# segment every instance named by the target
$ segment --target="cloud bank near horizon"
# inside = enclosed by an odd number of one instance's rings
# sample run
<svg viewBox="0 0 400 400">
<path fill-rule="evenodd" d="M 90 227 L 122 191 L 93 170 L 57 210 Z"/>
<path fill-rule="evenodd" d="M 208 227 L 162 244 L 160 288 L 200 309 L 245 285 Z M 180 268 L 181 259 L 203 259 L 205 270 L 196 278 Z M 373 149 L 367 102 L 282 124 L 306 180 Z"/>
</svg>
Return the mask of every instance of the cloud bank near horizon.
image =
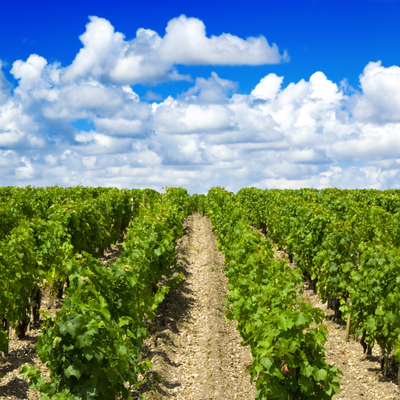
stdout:
<svg viewBox="0 0 400 400">
<path fill-rule="evenodd" d="M 271 73 L 264 77 L 248 95 L 236 94 L 238 83 L 223 78 L 213 72 L 208 79 L 179 74 L 179 65 L 262 65 L 289 61 L 286 52 L 281 55 L 276 44 L 270 45 L 263 36 L 244 39 L 229 34 L 207 37 L 203 21 L 183 16 L 169 20 L 164 37 L 149 29 L 138 29 L 135 39 L 127 40 L 106 19 L 91 17 L 81 38 L 83 46 L 70 65 L 63 67 L 57 63 L 48 63 L 41 55 L 32 54 L 26 61 L 16 60 L 10 71 L 19 84 L 14 88 L 0 70 L 0 185 L 45 186 L 58 184 L 68 186 L 77 184 L 125 187 L 151 187 L 159 190 L 165 185 L 186 187 L 191 192 L 203 193 L 213 186 L 222 186 L 234 191 L 246 186 L 289 188 L 334 186 L 343 188 L 370 187 L 381 189 L 400 186 L 400 70 L 399 66 L 383 67 L 380 62 L 370 62 L 360 75 L 360 90 L 354 90 L 343 81 L 338 85 L 330 80 L 321 72 L 316 72 L 308 79 L 282 86 L 284 77 Z M 192 87 L 175 98 L 170 96 L 162 101 L 151 91 L 142 99 L 130 87 L 138 83 L 150 85 L 176 80 L 190 80 Z"/>
</svg>

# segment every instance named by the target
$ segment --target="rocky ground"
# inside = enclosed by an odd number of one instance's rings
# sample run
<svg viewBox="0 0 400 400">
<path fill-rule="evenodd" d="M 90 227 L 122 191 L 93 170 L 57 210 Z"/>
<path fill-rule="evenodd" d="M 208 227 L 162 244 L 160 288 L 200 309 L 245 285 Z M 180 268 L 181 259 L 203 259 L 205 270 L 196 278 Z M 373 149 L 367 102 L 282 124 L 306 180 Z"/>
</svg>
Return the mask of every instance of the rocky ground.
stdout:
<svg viewBox="0 0 400 400">
<path fill-rule="evenodd" d="M 224 257 L 219 251 L 211 227 L 210 220 L 196 213 L 185 220 L 185 235 L 177 242 L 177 257 L 184 279 L 168 296 L 160 306 L 157 317 L 149 325 L 149 329 L 154 332 L 144 345 L 145 356 L 153 361 L 153 370 L 150 376 L 150 381 L 134 394 L 134 398 L 140 393 L 146 393 L 149 399 L 176 399 L 189 400 L 234 399 L 249 400 L 254 399 L 256 389 L 250 382 L 248 368 L 251 363 L 251 353 L 249 347 L 240 346 L 242 340 L 235 326 L 235 322 L 227 323 L 224 316 L 225 308 L 221 305 L 227 292 L 227 279 L 222 272 Z"/>
<path fill-rule="evenodd" d="M 251 362 L 251 354 L 248 347 L 241 346 L 241 339 L 234 322 L 229 323 L 225 321 L 222 303 L 226 294 L 227 279 L 222 272 L 224 257 L 218 250 L 209 219 L 196 213 L 185 220 L 185 232 L 176 247 L 179 269 L 183 276 L 182 282 L 171 291 L 159 308 L 155 320 L 147 322 L 151 334 L 142 347 L 143 355 L 153 361 L 153 368 L 148 375 L 148 381 L 132 392 L 132 398 L 137 399 L 141 393 L 154 400 L 167 399 L 197 400 L 230 399 L 253 400 L 256 391 L 250 380 L 248 369 Z M 327 361 L 341 369 L 344 374 L 341 384 L 341 393 L 334 396 L 333 400 L 376 399 L 389 399 L 400 400 L 400 392 L 396 383 L 398 366 L 391 362 L 388 378 L 383 378 L 380 373 L 380 352 L 376 345 L 371 356 L 366 356 L 360 343 L 351 337 L 350 342 L 344 342 L 345 324 L 334 321 L 332 313 L 309 288 L 309 282 L 304 282 L 305 298 L 325 312 L 326 317 L 324 322 L 329 331 L 328 340 L 325 346 Z M 11 331 L 10 355 L 0 361 L 0 399 L 36 399 L 38 394 L 28 388 L 28 384 L 18 374 L 24 364 L 35 364 L 48 374 L 45 366 L 41 365 L 33 347 L 40 331 L 38 325 L 30 330 L 26 339 L 19 341 Z M 100 260 L 105 265 L 119 257 L 122 247 L 120 242 Z M 49 311 L 50 294 L 45 292 L 41 308 L 53 314 L 62 306 L 59 300 Z M 276 250 L 276 258 L 287 257 L 285 253 Z"/>
<path fill-rule="evenodd" d="M 31 400 L 39 398 L 39 394 L 36 390 L 30 389 L 28 384 L 19 373 L 24 365 L 34 365 L 42 370 L 44 377 L 49 378 L 49 370 L 41 363 L 34 345 L 36 344 L 38 336 L 40 332 L 40 324 L 29 327 L 25 338 L 20 340 L 15 334 L 15 330 L 10 327 L 9 355 L 0 359 L 0 399 L 10 399 L 14 400 L 21 399 L 27 399 Z M 55 297 L 53 304 L 51 307 L 50 295 L 50 291 L 44 291 L 42 297 L 41 310 L 48 312 L 54 317 L 56 311 L 62 308 L 62 301 Z"/>
</svg>

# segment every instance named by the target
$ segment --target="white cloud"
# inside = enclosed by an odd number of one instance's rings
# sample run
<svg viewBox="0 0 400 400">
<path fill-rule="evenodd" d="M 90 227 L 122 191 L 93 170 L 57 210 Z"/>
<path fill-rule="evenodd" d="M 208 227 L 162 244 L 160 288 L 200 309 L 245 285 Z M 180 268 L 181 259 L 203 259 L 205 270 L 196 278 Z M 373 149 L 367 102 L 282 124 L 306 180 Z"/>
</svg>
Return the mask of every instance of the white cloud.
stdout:
<svg viewBox="0 0 400 400">
<path fill-rule="evenodd" d="M 75 140 L 80 144 L 72 147 L 79 154 L 88 155 L 92 154 L 96 155 L 103 154 L 110 154 L 123 153 L 132 146 L 132 141 L 129 139 L 116 138 L 111 136 L 96 133 L 91 131 L 92 132 L 81 132 L 75 136 Z"/>
<path fill-rule="evenodd" d="M 159 105 L 154 113 L 154 127 L 157 132 L 175 134 L 179 133 L 184 134 L 212 132 L 229 129 L 232 127 L 232 120 L 229 108 L 223 105 L 217 104 L 208 105 L 188 104 L 183 101 L 167 99 Z"/>
<path fill-rule="evenodd" d="M 379 125 L 392 122 L 400 122 L 400 67 L 394 66 L 387 68 L 381 66 L 381 61 L 376 62 L 371 62 L 365 67 L 363 72 L 360 76 L 360 80 L 362 91 L 362 95 L 356 96 L 352 110 L 354 117 L 359 120 L 374 123 Z"/>
<path fill-rule="evenodd" d="M 16 179 L 20 181 L 25 181 L 29 180 L 33 178 L 35 173 L 33 166 L 31 164 L 30 160 L 25 157 L 21 157 L 21 161 L 23 165 L 16 168 Z"/>
<path fill-rule="evenodd" d="M 170 96 L 163 100 L 149 88 L 142 100 L 131 88 L 132 83 L 155 84 L 164 80 L 187 79 L 178 74 L 179 64 L 262 64 L 282 61 L 276 46 L 269 46 L 264 37 L 243 39 L 228 34 L 207 37 L 201 20 L 182 16 L 170 21 L 164 38 L 149 29 L 139 29 L 135 38 L 129 41 L 106 20 L 93 16 L 81 38 L 83 46 L 71 65 L 64 67 L 56 63 L 49 64 L 43 57 L 33 54 L 25 61 L 15 61 L 10 71 L 19 82 L 14 91 L 0 69 L 0 184 L 5 185 L 75 185 L 80 182 L 86 185 L 114 185 L 118 187 L 150 187 L 158 189 L 166 185 L 182 185 L 194 192 L 206 192 L 210 186 L 223 186 L 230 190 L 251 185 L 262 187 L 374 187 L 379 188 L 400 187 L 400 70 L 399 66 L 383 67 L 380 62 L 368 63 L 360 77 L 360 91 L 353 90 L 344 80 L 338 86 L 319 70 L 309 78 L 283 85 L 283 77 L 272 73 L 262 78 L 249 94 L 236 94 L 238 83 L 224 78 L 223 71 L 207 78 L 197 77 L 189 90 L 174 98 Z"/>
<path fill-rule="evenodd" d="M 92 16 L 86 27 L 86 32 L 80 36 L 81 41 L 84 46 L 79 52 L 71 65 L 66 68 L 62 76 L 64 82 L 72 82 L 89 76 L 102 81 L 110 81 L 116 84 L 132 84 L 148 82 L 152 83 L 167 80 L 190 80 L 189 76 L 179 74 L 174 67 L 178 65 L 258 65 L 279 63 L 288 60 L 287 53 L 281 56 L 276 45 L 270 46 L 264 36 L 243 39 L 230 34 L 224 34 L 207 38 L 204 23 L 198 19 L 182 15 L 168 22 L 165 36 L 161 37 L 153 30 L 141 28 L 137 30 L 136 37 L 129 41 L 125 41 L 125 37 L 121 32 L 116 32 L 110 22 L 105 19 Z"/>
<path fill-rule="evenodd" d="M 90 75 L 96 78 L 101 78 L 106 72 L 114 67 L 115 61 L 124 46 L 124 35 L 118 32 L 114 32 L 114 29 L 110 22 L 105 19 L 94 16 L 90 17 L 91 22 L 86 25 L 86 32 L 79 37 L 84 46 L 79 52 L 71 65 L 67 67 L 62 78 L 64 82 L 70 82 Z"/>
<path fill-rule="evenodd" d="M 18 91 L 22 92 L 28 90 L 37 85 L 40 80 L 43 71 L 47 63 L 47 61 L 43 57 L 33 54 L 27 59 L 26 63 L 21 60 L 15 61 L 12 68 L 10 72 L 14 75 L 15 79 L 19 79 L 19 84 Z"/>
<path fill-rule="evenodd" d="M 197 18 L 191 18 L 181 15 L 180 17 L 172 19 L 168 24 L 165 35 L 160 45 L 160 51 L 162 58 L 174 64 L 197 65 L 254 65 L 273 64 L 288 60 L 287 53 L 281 56 L 276 45 L 270 46 L 264 36 L 256 37 L 250 37 L 245 40 L 233 35 L 225 33 L 219 36 L 206 37 L 205 24 Z"/>
<path fill-rule="evenodd" d="M 7 149 L 22 148 L 26 147 L 34 148 L 43 147 L 45 144 L 45 139 L 39 132 L 40 126 L 34 119 L 25 113 L 22 105 L 10 97 L 4 104 L 0 105 L 0 148 Z"/>
<path fill-rule="evenodd" d="M 158 101 L 162 100 L 162 96 L 159 94 L 150 90 L 149 91 L 148 90 L 143 98 L 146 101 Z"/>
<path fill-rule="evenodd" d="M 112 135 L 127 136 L 143 136 L 143 121 L 136 119 L 131 120 L 122 118 L 115 117 L 117 118 L 97 118 L 94 120 L 96 127 L 100 132 L 107 133 Z"/>
<path fill-rule="evenodd" d="M 185 99 L 186 102 L 191 102 L 203 104 L 207 104 L 226 103 L 230 94 L 236 91 L 238 85 L 232 81 L 219 78 L 215 72 L 211 72 L 211 77 L 207 79 L 201 78 L 196 78 L 196 84 L 186 92 L 180 96 Z"/>
<path fill-rule="evenodd" d="M 276 96 L 280 90 L 283 79 L 283 77 L 278 77 L 275 73 L 270 73 L 265 77 L 261 79 L 260 83 L 257 84 L 255 88 L 251 93 L 254 97 L 266 100 L 273 100 Z"/>
</svg>

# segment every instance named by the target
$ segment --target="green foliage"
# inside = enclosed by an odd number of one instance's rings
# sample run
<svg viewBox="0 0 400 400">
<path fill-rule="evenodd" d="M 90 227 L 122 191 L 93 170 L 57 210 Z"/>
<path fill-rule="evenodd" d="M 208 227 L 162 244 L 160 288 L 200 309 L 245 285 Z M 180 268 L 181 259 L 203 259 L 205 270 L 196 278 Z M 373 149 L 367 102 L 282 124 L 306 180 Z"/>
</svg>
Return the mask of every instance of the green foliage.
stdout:
<svg viewBox="0 0 400 400">
<path fill-rule="evenodd" d="M 360 270 L 352 272 L 352 283 L 349 288 L 350 292 L 351 306 L 350 311 L 354 321 L 354 329 L 358 330 L 360 335 L 364 334 L 368 343 L 373 346 L 375 339 L 382 349 L 386 349 L 390 353 L 394 345 L 399 346 L 400 332 L 400 310 L 398 305 L 400 304 L 400 292 L 399 288 L 400 278 L 400 255 L 397 248 L 388 249 L 379 245 L 364 245 L 362 255 L 360 261 Z"/>
<path fill-rule="evenodd" d="M 267 228 L 269 236 L 292 255 L 303 272 L 318 280 L 318 292 L 325 301 L 329 296 L 339 299 L 344 318 L 351 315 L 351 332 L 358 331 L 372 347 L 376 339 L 382 349 L 389 351 L 394 347 L 396 358 L 400 359 L 400 312 L 398 307 L 400 296 L 398 261 L 400 238 L 399 208 L 400 198 L 398 190 L 340 190 L 335 188 L 320 190 L 313 189 L 289 190 L 261 190 L 249 187 L 238 192 L 241 204 L 245 205 L 248 218 L 259 226 Z"/>
<path fill-rule="evenodd" d="M 140 301 L 141 289 L 137 286 L 133 291 L 132 283 L 123 267 L 114 265 L 112 269 L 107 269 L 87 253 L 83 253 L 74 260 L 70 260 L 67 266 L 70 282 L 63 308 L 52 318 L 47 318 L 37 344 L 38 354 L 42 362 L 47 364 L 51 372 L 51 381 L 46 383 L 40 379 L 36 380 L 35 375 L 31 376 L 31 387 L 35 387 L 48 398 L 55 399 L 62 393 L 81 399 L 112 398 L 119 394 L 126 398 L 130 392 L 124 385 L 126 381 L 133 386 L 137 381 L 137 375 L 145 372 L 146 366 L 138 362 L 140 355 L 139 347 L 147 333 L 144 324 L 140 317 L 144 315 L 140 310 L 141 305 Z"/>
<path fill-rule="evenodd" d="M 253 191 L 249 190 L 249 200 L 243 190 L 236 196 L 219 188 L 214 188 L 209 191 L 207 198 L 208 204 L 207 213 L 211 218 L 221 251 L 225 252 L 226 274 L 229 279 L 229 294 L 224 304 L 227 308 L 226 319 L 238 321 L 237 327 L 243 339 L 243 344 L 250 344 L 254 360 L 250 369 L 252 380 L 256 378 L 257 399 L 287 399 L 292 392 L 295 399 L 330 399 L 338 391 L 341 371 L 325 362 L 323 345 L 326 341 L 327 330 L 324 325 L 314 326 L 322 322 L 324 316 L 322 311 L 303 301 L 296 289 L 303 279 L 297 270 L 292 270 L 282 261 L 274 261 L 274 253 L 270 242 L 259 233 L 251 228 L 251 222 L 246 219 L 247 214 L 246 203 L 256 204 Z M 252 214 L 257 218 L 257 213 Z"/>
<path fill-rule="evenodd" d="M 165 195 L 154 201 L 137 204 L 138 215 L 130 222 L 123 245 L 124 251 L 119 259 L 106 268 L 90 254 L 84 251 L 64 260 L 66 273 L 70 283 L 62 310 L 53 318 L 47 317 L 36 347 L 41 361 L 47 364 L 51 372 L 51 381 L 47 383 L 33 367 L 25 367 L 21 372 L 31 385 L 40 391 L 43 399 L 102 399 L 129 398 L 129 387 L 139 385 L 138 376 L 153 367 L 149 360 L 141 361 L 140 347 L 148 334 L 143 317 L 152 318 L 158 306 L 172 286 L 180 282 L 180 274 L 170 280 L 169 284 L 158 289 L 157 283 L 163 276 L 172 277 L 176 267 L 175 250 L 175 241 L 183 232 L 182 220 L 191 210 L 191 202 L 186 190 L 170 188 Z M 71 236 L 68 222 L 72 213 L 80 216 L 81 210 L 68 209 L 56 215 L 55 219 L 63 222 L 65 239 Z"/>
<path fill-rule="evenodd" d="M 132 203 L 130 191 L 111 188 L 85 188 L 81 187 L 64 189 L 57 187 L 51 188 L 3 188 L 0 206 L 0 226 L 0 250 L 0 272 L 5 288 L 0 294 L 0 317 L 8 320 L 13 327 L 17 321 L 29 320 L 31 300 L 38 289 L 39 282 L 47 288 L 50 284 L 54 291 L 67 279 L 66 262 L 74 257 L 74 253 L 85 251 L 96 256 L 122 235 L 132 218 Z M 5 332 L 0 330 L 0 349 L 8 340 Z"/>
<path fill-rule="evenodd" d="M 150 189 L 119 190 L 114 188 L 58 187 L 28 188 L 0 187 L 0 273 L 4 289 L 0 293 L 0 317 L 8 319 L 12 326 L 28 317 L 32 298 L 40 283 L 54 291 L 69 278 L 70 285 L 62 310 L 53 318 L 48 317 L 38 343 L 39 356 L 51 367 L 51 381 L 47 383 L 33 367 L 24 367 L 23 374 L 42 394 L 42 399 L 111 399 L 128 396 L 126 385 L 138 385 L 137 376 L 152 367 L 149 361 L 140 362 L 140 346 L 147 334 L 142 318 L 152 318 L 159 304 L 172 286 L 180 281 L 179 274 L 166 286 L 158 288 L 157 284 L 163 276 L 173 277 L 175 264 L 175 241 L 182 233 L 182 219 L 195 210 L 207 214 L 212 221 L 220 249 L 224 252 L 230 291 L 225 303 L 228 308 L 226 319 L 236 319 L 245 344 L 250 344 L 253 354 L 252 379 L 257 379 L 258 399 L 286 399 L 292 392 L 297 399 L 328 399 L 339 390 L 340 371 L 325 363 L 323 346 L 327 334 L 320 311 L 303 302 L 296 289 L 302 281 L 300 272 L 317 280 L 318 292 L 324 300 L 333 296 L 339 300 L 344 317 L 351 315 L 351 330 L 359 332 L 371 346 L 376 342 L 389 353 L 394 346 L 395 358 L 400 360 L 400 257 L 400 190 L 341 190 L 337 189 L 263 190 L 245 187 L 235 195 L 220 188 L 212 188 L 207 195 L 188 195 L 186 189 L 166 187 L 162 194 Z M 106 269 L 96 259 L 103 250 L 125 235 L 124 252 L 118 261 Z M 298 269 L 292 270 L 284 262 L 275 261 L 270 241 L 251 228 L 256 225 L 297 261 Z M 8 342 L 7 336 L 0 325 L 0 349 Z"/>
<path fill-rule="evenodd" d="M 0 291 L 0 318 L 6 318 L 14 327 L 17 320 L 24 320 L 30 305 L 30 295 L 38 283 L 37 276 L 36 260 L 34 249 L 34 233 L 30 223 L 23 221 L 16 227 L 11 232 L 7 239 L 0 241 L 0 273 L 2 284 L 2 288 Z M 0 325 L 0 349 L 3 349 L 8 340 L 6 333 L 2 331 L 2 325 Z"/>
<path fill-rule="evenodd" d="M 206 205 L 207 197 L 203 194 L 194 194 L 191 196 L 193 207 L 193 209 L 198 211 L 199 213 L 203 213 L 203 216 L 206 212 Z"/>
</svg>

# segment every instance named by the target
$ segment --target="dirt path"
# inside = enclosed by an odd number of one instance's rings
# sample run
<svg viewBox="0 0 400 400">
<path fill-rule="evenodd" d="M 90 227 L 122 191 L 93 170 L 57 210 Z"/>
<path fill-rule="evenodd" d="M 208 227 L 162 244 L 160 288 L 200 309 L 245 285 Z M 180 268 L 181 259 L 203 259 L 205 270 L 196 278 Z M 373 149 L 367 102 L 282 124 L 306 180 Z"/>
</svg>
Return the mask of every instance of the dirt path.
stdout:
<svg viewBox="0 0 400 400">
<path fill-rule="evenodd" d="M 247 369 L 251 362 L 250 348 L 241 346 L 242 339 L 235 327 L 235 322 L 226 323 L 222 303 L 226 294 L 227 279 L 222 272 L 224 256 L 219 252 L 215 239 L 212 233 L 210 220 L 196 213 L 185 220 L 185 235 L 178 241 L 177 256 L 185 279 L 174 289 L 160 306 L 156 319 L 148 326 L 154 333 L 145 343 L 145 356 L 153 360 L 153 370 L 150 376 L 150 382 L 141 388 L 141 393 L 146 393 L 149 399 L 165 399 L 169 398 L 189 400 L 233 399 L 250 400 L 254 399 L 256 388 L 249 383 L 250 377 Z"/>
</svg>

